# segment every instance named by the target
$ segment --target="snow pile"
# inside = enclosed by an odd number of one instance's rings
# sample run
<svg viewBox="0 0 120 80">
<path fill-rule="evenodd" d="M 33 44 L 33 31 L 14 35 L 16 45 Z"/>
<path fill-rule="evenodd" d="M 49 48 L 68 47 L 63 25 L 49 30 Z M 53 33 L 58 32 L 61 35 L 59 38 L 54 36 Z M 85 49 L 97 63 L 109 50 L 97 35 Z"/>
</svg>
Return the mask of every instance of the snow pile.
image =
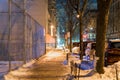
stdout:
<svg viewBox="0 0 120 80">
<path fill-rule="evenodd" d="M 35 60 L 32 60 L 23 65 L 23 67 L 28 67 L 35 63 Z"/>
<path fill-rule="evenodd" d="M 105 73 L 100 75 L 100 76 L 102 79 L 103 80 L 120 80 L 120 61 L 114 64 L 104 68 L 105 72 Z"/>
<path fill-rule="evenodd" d="M 79 80 L 120 80 L 120 61 L 112 65 L 107 66 L 109 67 L 104 67 L 105 73 L 104 74 L 100 74 L 96 73 L 93 75 L 89 77 L 85 76 L 87 77 L 80 77 Z M 81 75 L 84 74 L 84 71 L 82 71 Z M 78 80 L 76 79 L 78 78 L 74 79 L 74 80 Z"/>
<path fill-rule="evenodd" d="M 3 77 L 4 75 L 8 73 L 9 69 L 9 61 L 0 61 L 0 80 L 4 80 Z M 23 61 L 11 61 L 11 68 L 12 70 L 16 69 L 23 64 Z"/>
</svg>

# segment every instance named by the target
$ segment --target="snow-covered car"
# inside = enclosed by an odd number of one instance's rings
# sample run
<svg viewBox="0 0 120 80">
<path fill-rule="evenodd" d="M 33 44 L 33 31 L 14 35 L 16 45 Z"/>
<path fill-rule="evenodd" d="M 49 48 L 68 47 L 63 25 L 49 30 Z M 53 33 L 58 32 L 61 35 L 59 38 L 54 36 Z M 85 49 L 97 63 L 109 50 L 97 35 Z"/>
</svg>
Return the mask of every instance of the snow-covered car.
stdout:
<svg viewBox="0 0 120 80">
<path fill-rule="evenodd" d="M 83 51 L 84 53 L 87 46 L 88 43 L 92 43 L 94 41 L 86 41 L 84 42 L 83 43 Z M 78 47 L 80 47 L 80 42 L 73 42 L 73 48 Z"/>
<path fill-rule="evenodd" d="M 95 49 L 96 47 L 96 42 L 90 42 L 88 43 L 87 43 L 86 47 L 84 53 L 85 51 L 85 55 L 89 54 L 92 48 Z"/>
<path fill-rule="evenodd" d="M 87 49 L 89 46 L 90 50 L 93 46 L 96 47 L 96 42 L 89 42 L 87 45 Z"/>
<path fill-rule="evenodd" d="M 78 47 L 73 47 L 72 49 L 72 53 L 75 54 L 79 54 L 80 50 L 80 48 Z"/>
</svg>

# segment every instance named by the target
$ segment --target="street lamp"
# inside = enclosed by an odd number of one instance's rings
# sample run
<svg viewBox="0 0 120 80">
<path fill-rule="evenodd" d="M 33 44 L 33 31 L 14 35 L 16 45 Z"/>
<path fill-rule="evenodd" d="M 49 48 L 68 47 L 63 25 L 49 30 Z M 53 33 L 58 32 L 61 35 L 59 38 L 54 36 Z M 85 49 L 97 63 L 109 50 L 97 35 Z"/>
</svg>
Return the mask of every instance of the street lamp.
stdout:
<svg viewBox="0 0 120 80">
<path fill-rule="evenodd" d="M 80 16 L 78 13 L 76 17 L 79 18 Z"/>
</svg>

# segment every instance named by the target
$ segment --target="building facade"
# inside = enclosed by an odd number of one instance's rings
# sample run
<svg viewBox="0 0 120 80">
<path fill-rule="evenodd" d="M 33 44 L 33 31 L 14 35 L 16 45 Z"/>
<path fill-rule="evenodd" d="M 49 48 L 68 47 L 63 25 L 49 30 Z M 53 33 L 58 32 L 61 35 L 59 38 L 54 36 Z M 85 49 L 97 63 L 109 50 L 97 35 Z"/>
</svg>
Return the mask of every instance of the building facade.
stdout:
<svg viewBox="0 0 120 80">
<path fill-rule="evenodd" d="M 56 18 L 56 0 L 48 0 L 48 25 L 46 29 L 46 47 L 49 47 L 47 48 L 52 47 L 50 48 L 56 47 L 56 37 L 57 39 L 56 34 L 57 36 L 56 31 L 57 27 L 56 26 L 57 23 Z"/>
<path fill-rule="evenodd" d="M 109 21 L 108 25 L 107 38 L 110 39 L 120 39 L 120 0 L 113 0 L 113 2 L 110 9 Z"/>
</svg>

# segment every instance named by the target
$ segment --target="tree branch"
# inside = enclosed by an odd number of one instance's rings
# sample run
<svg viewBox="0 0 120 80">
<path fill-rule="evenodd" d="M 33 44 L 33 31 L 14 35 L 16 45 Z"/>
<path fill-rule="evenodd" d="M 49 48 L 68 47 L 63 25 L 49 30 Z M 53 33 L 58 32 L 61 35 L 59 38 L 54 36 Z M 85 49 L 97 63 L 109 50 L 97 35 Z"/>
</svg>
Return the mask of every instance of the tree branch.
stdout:
<svg viewBox="0 0 120 80">
<path fill-rule="evenodd" d="M 81 10 L 81 16 L 83 16 L 85 10 L 87 5 L 87 1 L 89 0 L 84 0 L 83 6 Z"/>
<path fill-rule="evenodd" d="M 68 1 L 72 8 L 76 11 L 80 10 L 79 9 L 79 0 L 75 1 L 76 0 L 70 0 Z M 75 2 L 75 3 L 74 4 L 74 2 Z"/>
</svg>

